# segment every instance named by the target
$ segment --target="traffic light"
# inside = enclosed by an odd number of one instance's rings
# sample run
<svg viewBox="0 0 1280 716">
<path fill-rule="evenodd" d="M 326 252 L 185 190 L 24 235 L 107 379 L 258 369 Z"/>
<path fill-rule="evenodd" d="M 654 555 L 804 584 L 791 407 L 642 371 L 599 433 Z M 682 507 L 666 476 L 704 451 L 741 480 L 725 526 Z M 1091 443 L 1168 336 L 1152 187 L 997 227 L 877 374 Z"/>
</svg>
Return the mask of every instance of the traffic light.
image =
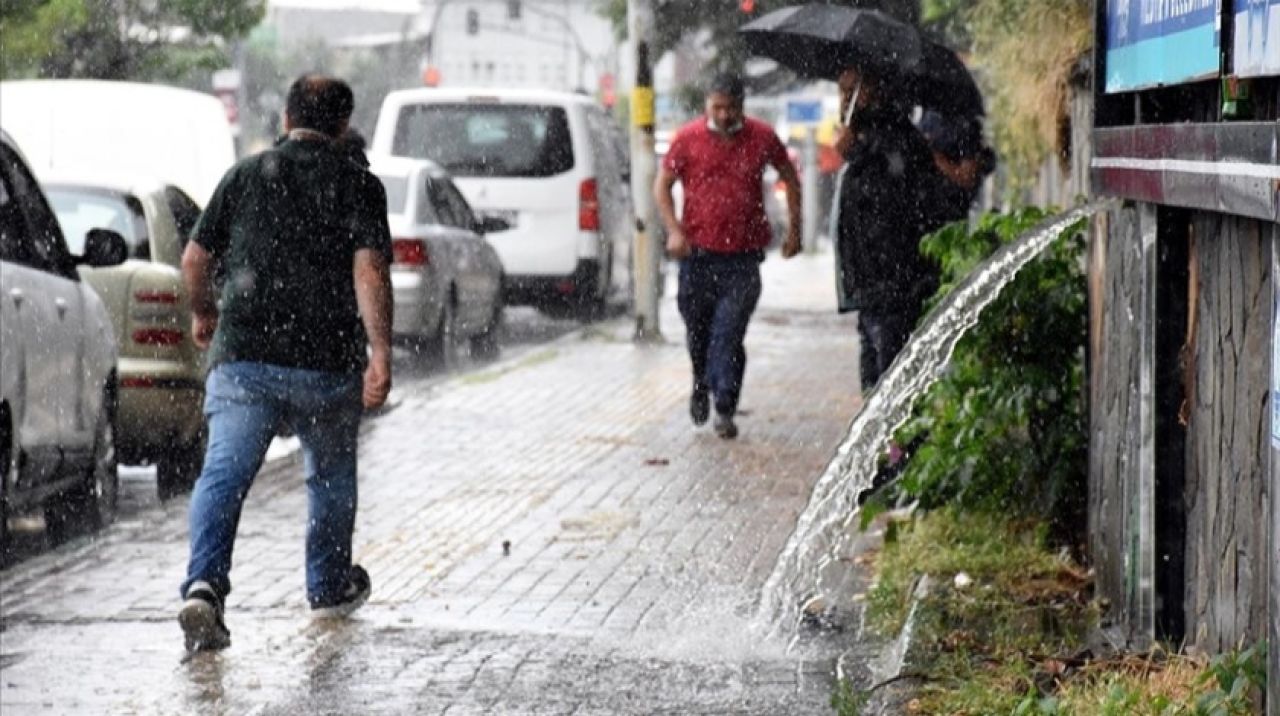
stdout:
<svg viewBox="0 0 1280 716">
<path fill-rule="evenodd" d="M 746 14 L 752 14 L 755 10 L 755 0 L 740 0 L 740 10 Z"/>
<path fill-rule="evenodd" d="M 473 8 L 467 10 L 466 15 L 466 33 L 470 35 L 476 35 L 479 31 L 479 15 L 477 10 Z"/>
</svg>

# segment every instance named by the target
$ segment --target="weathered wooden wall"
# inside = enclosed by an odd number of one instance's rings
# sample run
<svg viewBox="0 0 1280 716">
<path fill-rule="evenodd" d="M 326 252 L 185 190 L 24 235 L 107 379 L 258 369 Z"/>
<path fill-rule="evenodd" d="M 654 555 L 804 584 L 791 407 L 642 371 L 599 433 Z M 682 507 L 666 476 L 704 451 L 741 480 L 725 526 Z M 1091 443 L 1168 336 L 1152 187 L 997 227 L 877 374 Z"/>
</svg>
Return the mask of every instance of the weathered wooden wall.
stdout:
<svg viewBox="0 0 1280 716">
<path fill-rule="evenodd" d="M 1269 557 L 1267 562 L 1271 571 L 1270 580 L 1270 620 L 1269 655 L 1268 716 L 1280 716 L 1280 438 L 1273 439 L 1270 456 L 1270 496 L 1271 524 Z M 1271 231 L 1271 277 L 1274 306 L 1272 320 L 1272 349 L 1273 371 L 1280 375 L 1280 226 L 1272 226 Z M 1273 431 L 1280 428 L 1280 384 L 1280 380 L 1273 376 L 1273 388 L 1271 409 L 1273 416 Z M 1277 83 L 1276 99 L 1280 100 L 1280 83 Z"/>
<path fill-rule="evenodd" d="M 1196 211 L 1191 222 L 1199 271 L 1192 412 L 1188 428 L 1186 492 L 1187 517 L 1186 612 L 1188 641 L 1211 654 L 1255 642 L 1267 637 L 1268 545 L 1269 402 L 1272 294 L 1269 280 L 1273 226 L 1256 221 Z"/>
<path fill-rule="evenodd" d="M 1140 439 L 1139 385 L 1142 285 L 1142 259 L 1138 211 L 1132 207 L 1100 215 L 1095 223 L 1090 254 L 1090 339 L 1089 362 L 1090 417 L 1089 524 L 1090 548 L 1099 594 L 1110 603 L 1107 616 L 1112 623 L 1123 618 L 1125 607 L 1125 545 L 1127 501 L 1126 489 L 1132 472 L 1138 470 Z"/>
</svg>

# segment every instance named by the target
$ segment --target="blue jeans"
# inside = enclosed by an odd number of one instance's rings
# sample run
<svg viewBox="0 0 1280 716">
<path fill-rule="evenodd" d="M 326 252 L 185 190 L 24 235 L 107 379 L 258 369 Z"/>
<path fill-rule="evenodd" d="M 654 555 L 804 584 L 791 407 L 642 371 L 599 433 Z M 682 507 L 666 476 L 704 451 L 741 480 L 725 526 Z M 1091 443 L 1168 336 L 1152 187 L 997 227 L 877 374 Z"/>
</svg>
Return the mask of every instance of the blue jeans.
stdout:
<svg viewBox="0 0 1280 716">
<path fill-rule="evenodd" d="M 728 255 L 696 254 L 683 260 L 680 265 L 677 304 L 686 326 L 688 348 L 692 365 L 695 392 L 710 390 L 717 413 L 731 417 L 737 410 L 747 358 L 743 344 L 750 319 L 761 295 L 760 256 L 754 252 Z"/>
<path fill-rule="evenodd" d="M 306 588 L 312 607 L 336 603 L 346 588 L 352 560 L 352 539 L 357 503 L 357 436 L 363 409 L 361 375 L 324 372 L 237 361 L 217 366 L 208 376 L 204 409 L 209 425 L 209 441 L 203 468 L 190 501 L 190 559 L 182 595 L 194 581 L 206 581 L 223 597 L 230 593 L 231 558 L 242 506 L 271 441 L 281 423 L 290 425 L 302 443 L 309 508 L 306 548 Z"/>
</svg>

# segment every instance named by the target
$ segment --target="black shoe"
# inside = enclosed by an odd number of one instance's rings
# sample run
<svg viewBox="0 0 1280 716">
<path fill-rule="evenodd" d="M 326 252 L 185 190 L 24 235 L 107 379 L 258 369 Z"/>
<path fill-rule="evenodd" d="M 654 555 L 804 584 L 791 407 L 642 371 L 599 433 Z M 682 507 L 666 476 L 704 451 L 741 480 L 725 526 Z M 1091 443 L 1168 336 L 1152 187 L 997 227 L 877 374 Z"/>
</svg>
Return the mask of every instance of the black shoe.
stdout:
<svg viewBox="0 0 1280 716">
<path fill-rule="evenodd" d="M 365 603 L 371 593 L 371 580 L 365 569 L 358 565 L 353 565 L 349 574 L 347 587 L 342 596 L 336 602 L 311 606 L 311 616 L 316 619 L 328 619 L 343 618 L 349 615 Z"/>
<path fill-rule="evenodd" d="M 715 432 L 720 438 L 728 440 L 738 437 L 738 429 L 731 416 L 725 414 L 717 413 L 714 428 Z"/>
<path fill-rule="evenodd" d="M 178 616 L 179 623 L 184 633 L 185 648 L 188 652 L 221 650 L 230 646 L 230 634 L 223 620 L 223 607 L 222 600 L 208 583 L 203 581 L 196 581 L 187 589 L 186 598 Z"/>
<path fill-rule="evenodd" d="M 690 397 L 689 410 L 692 421 L 695 426 L 700 426 L 706 423 L 709 417 L 710 411 L 710 405 L 709 392 L 704 389 L 695 389 Z"/>
</svg>

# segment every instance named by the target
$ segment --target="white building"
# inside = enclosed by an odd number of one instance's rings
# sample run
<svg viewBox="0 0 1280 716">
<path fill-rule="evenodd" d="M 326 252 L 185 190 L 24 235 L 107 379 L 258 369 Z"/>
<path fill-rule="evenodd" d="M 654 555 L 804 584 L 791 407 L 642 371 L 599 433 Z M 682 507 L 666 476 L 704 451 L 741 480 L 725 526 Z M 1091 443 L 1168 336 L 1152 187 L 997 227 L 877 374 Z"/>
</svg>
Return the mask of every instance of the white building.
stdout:
<svg viewBox="0 0 1280 716">
<path fill-rule="evenodd" d="M 596 93 L 604 75 L 617 75 L 618 49 L 610 22 L 599 12 L 599 0 L 424 0 L 422 28 L 431 32 L 428 63 L 438 70 L 441 86 L 499 86 L 532 87 Z"/>
<path fill-rule="evenodd" d="M 617 76 L 618 48 L 610 22 L 599 12 L 603 0 L 270 0 L 264 24 L 271 25 L 281 46 L 316 41 L 347 50 L 383 50 L 407 44 L 422 54 L 420 71 L 433 67 L 432 80 L 443 86 L 497 86 L 539 88 L 596 93 L 604 76 Z"/>
</svg>

